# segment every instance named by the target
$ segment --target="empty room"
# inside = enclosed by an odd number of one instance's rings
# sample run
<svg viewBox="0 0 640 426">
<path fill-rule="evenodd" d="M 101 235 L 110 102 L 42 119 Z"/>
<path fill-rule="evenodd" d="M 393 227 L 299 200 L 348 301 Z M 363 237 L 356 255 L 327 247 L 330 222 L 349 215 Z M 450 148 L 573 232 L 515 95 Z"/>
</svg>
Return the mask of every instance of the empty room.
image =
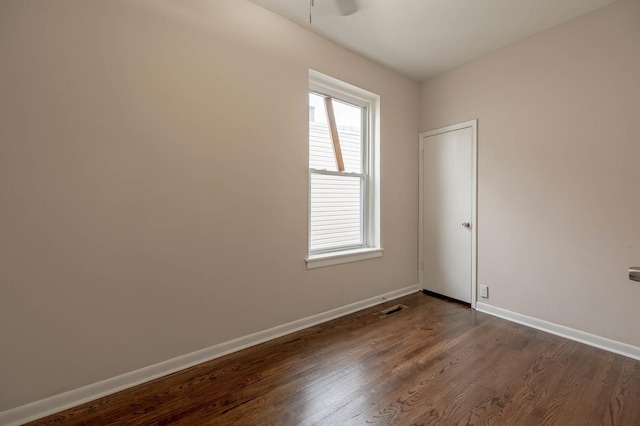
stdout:
<svg viewBox="0 0 640 426">
<path fill-rule="evenodd" d="M 344 425 L 349 424 L 640 425 L 640 130 L 633 128 L 640 120 L 640 0 L 1 0 L 0 13 L 0 425 Z"/>
</svg>

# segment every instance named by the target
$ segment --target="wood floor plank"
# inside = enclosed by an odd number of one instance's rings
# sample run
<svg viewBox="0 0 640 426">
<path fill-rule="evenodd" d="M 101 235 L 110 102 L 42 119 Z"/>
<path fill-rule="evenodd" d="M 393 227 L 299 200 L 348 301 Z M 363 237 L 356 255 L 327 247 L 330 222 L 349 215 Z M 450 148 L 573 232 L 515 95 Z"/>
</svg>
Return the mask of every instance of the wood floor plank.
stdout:
<svg viewBox="0 0 640 426">
<path fill-rule="evenodd" d="M 291 334 L 82 405 L 31 423 L 35 425 L 359 425 L 455 424 L 468 425 L 640 425 L 640 362 L 477 312 L 464 306 L 417 293 Z M 408 307 L 387 317 L 379 311 L 399 303 Z"/>
</svg>

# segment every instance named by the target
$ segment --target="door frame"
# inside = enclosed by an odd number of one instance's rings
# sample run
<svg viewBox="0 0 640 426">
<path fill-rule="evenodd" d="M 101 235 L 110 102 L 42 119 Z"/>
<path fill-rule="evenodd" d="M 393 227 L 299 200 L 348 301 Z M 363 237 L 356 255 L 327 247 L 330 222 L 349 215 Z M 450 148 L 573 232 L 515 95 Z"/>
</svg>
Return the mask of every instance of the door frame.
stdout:
<svg viewBox="0 0 640 426">
<path fill-rule="evenodd" d="M 472 196 L 471 211 L 471 234 L 471 308 L 475 309 L 477 298 L 477 199 L 477 125 L 478 119 L 472 120 L 424 132 L 419 134 L 419 229 L 419 263 L 418 267 L 419 277 L 419 284 L 424 290 L 424 227 L 423 223 L 424 217 L 424 190 L 423 186 L 424 172 L 424 144 L 427 137 L 433 136 L 458 130 L 468 128 L 472 128 L 472 185 L 471 192 Z"/>
</svg>

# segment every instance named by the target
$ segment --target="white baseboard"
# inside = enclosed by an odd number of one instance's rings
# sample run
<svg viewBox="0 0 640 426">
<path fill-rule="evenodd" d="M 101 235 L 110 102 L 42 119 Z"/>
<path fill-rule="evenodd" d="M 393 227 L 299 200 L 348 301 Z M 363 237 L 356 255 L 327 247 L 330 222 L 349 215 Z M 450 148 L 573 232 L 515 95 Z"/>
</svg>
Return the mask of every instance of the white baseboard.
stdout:
<svg viewBox="0 0 640 426">
<path fill-rule="evenodd" d="M 89 385 L 5 411 L 0 413 L 0 425 L 13 426 L 35 420 L 114 393 L 223 356 L 324 322 L 382 303 L 386 300 L 392 300 L 419 291 L 419 285 L 414 285 L 344 306 L 232 340 L 127 373 Z"/>
<path fill-rule="evenodd" d="M 610 339 L 554 323 L 521 314 L 497 307 L 480 302 L 476 302 L 476 310 L 485 313 L 556 335 L 601 349 L 637 360 L 640 360 L 640 347 L 635 346 Z"/>
</svg>

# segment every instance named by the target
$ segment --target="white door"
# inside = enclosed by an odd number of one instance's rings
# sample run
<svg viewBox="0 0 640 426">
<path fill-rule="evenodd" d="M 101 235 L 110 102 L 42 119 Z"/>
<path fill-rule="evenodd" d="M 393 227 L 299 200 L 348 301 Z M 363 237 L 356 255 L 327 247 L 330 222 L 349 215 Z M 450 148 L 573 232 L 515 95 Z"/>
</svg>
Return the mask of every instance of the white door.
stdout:
<svg viewBox="0 0 640 426">
<path fill-rule="evenodd" d="M 468 303 L 475 307 L 475 263 L 476 219 L 476 120 L 420 134 L 421 164 L 421 190 L 420 281 L 423 289 Z"/>
</svg>

